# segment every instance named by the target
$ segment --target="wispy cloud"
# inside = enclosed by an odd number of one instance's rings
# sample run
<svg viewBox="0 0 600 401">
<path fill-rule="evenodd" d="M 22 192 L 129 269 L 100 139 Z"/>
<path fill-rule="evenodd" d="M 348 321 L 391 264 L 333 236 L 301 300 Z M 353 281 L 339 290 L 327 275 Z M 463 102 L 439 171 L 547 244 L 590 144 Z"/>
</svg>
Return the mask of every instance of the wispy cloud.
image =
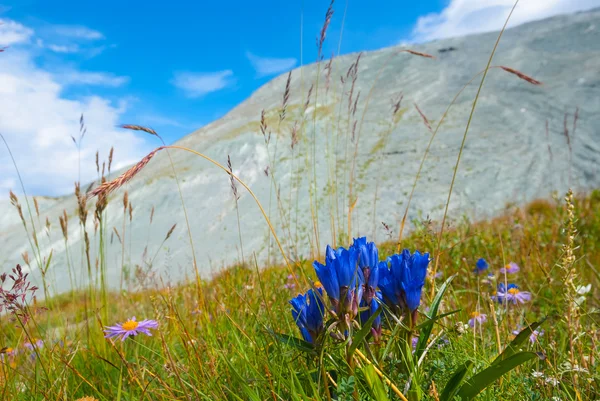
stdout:
<svg viewBox="0 0 600 401">
<path fill-rule="evenodd" d="M 94 72 L 74 70 L 67 70 L 56 75 L 59 82 L 64 85 L 89 85 L 94 86 L 117 87 L 124 85 L 129 82 L 130 78 L 126 76 L 118 76 L 112 73 L 100 72 Z"/>
<path fill-rule="evenodd" d="M 80 49 L 78 45 L 62 45 L 50 44 L 46 46 L 46 47 L 50 50 L 57 53 L 75 53 L 79 52 Z"/>
<path fill-rule="evenodd" d="M 231 70 L 224 70 L 222 71 L 205 73 L 203 72 L 176 72 L 171 82 L 176 87 L 184 91 L 187 96 L 191 98 L 198 98 L 210 93 L 215 92 L 234 85 L 236 81 Z"/>
<path fill-rule="evenodd" d="M 15 21 L 6 19 L 0 19 L 0 46 L 10 46 L 16 44 L 28 42 L 34 33 L 33 30 Z"/>
<path fill-rule="evenodd" d="M 412 41 L 421 42 L 450 37 L 463 36 L 468 34 L 500 30 L 514 5 L 514 0 L 451 0 L 449 4 L 439 13 L 428 14 L 419 18 L 412 32 Z M 519 3 L 509 22 L 509 26 L 515 26 L 529 21 L 541 19 L 555 15 L 589 9 L 600 6 L 600 0 L 528 0 Z"/>
<path fill-rule="evenodd" d="M 294 58 L 282 58 L 260 57 L 250 52 L 246 52 L 246 56 L 252 65 L 257 74 L 257 77 L 263 77 L 282 73 L 290 70 L 297 64 L 297 60 Z"/>
<path fill-rule="evenodd" d="M 96 30 L 84 26 L 76 25 L 53 25 L 49 28 L 57 35 L 72 38 L 86 40 L 96 40 L 103 39 L 104 35 L 100 32 Z"/>
</svg>

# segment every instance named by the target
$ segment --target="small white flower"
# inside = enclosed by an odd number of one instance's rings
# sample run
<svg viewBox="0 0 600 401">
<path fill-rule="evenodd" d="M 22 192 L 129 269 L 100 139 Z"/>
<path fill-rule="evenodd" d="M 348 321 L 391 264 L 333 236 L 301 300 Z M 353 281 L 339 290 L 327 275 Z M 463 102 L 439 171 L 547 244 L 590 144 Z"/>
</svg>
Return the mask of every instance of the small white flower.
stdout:
<svg viewBox="0 0 600 401">
<path fill-rule="evenodd" d="M 542 372 L 538 371 L 533 371 L 532 373 L 532 377 L 535 378 L 540 378 L 544 377 L 544 374 Z"/>
<path fill-rule="evenodd" d="M 576 288 L 576 291 L 578 295 L 585 295 L 591 291 L 591 284 L 589 284 L 585 286 L 581 285 Z"/>
<path fill-rule="evenodd" d="M 554 396 L 550 399 L 553 401 L 562 401 L 561 398 L 558 397 L 558 396 Z"/>
<path fill-rule="evenodd" d="M 558 379 L 554 377 L 547 377 L 545 381 L 547 385 L 548 384 L 549 384 L 555 387 L 560 383 Z"/>
</svg>

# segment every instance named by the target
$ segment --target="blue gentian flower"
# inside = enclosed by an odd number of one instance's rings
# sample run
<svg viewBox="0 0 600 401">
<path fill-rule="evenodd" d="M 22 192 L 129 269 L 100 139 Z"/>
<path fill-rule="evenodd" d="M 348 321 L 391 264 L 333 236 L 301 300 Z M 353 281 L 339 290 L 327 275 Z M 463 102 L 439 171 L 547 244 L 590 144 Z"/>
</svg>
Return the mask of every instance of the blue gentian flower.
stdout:
<svg viewBox="0 0 600 401">
<path fill-rule="evenodd" d="M 338 314 L 342 314 L 352 312 L 352 317 L 356 316 L 358 310 L 358 306 L 364 290 L 364 277 L 361 269 L 358 268 L 358 251 L 354 248 L 345 249 L 342 246 L 334 251 L 329 245 L 326 250 L 326 261 L 325 265 L 315 261 L 313 265 L 320 281 L 328 295 L 334 308 Z"/>
<path fill-rule="evenodd" d="M 360 238 L 355 238 L 352 247 L 357 250 L 359 255 L 358 264 L 364 276 L 365 286 L 364 298 L 367 303 L 370 303 L 374 296 L 379 280 L 379 270 L 388 268 L 386 262 L 379 262 L 378 250 L 374 242 L 367 242 L 366 237 L 362 237 Z"/>
<path fill-rule="evenodd" d="M 309 289 L 306 294 L 300 294 L 288 302 L 292 305 L 292 315 L 305 341 L 312 343 L 318 338 L 323 329 L 324 306 L 322 301 L 323 293 L 321 288 L 317 288 L 317 294 L 314 289 Z"/>
<path fill-rule="evenodd" d="M 390 263 L 390 269 L 381 269 L 379 286 L 385 299 L 393 305 L 407 308 L 412 313 L 417 309 L 420 303 L 422 288 L 425 283 L 425 279 L 429 262 L 429 253 L 421 254 L 418 250 L 411 255 L 410 251 L 405 249 L 401 254 L 392 255 L 388 259 Z"/>
<path fill-rule="evenodd" d="M 474 271 L 475 273 L 479 273 L 484 271 L 488 269 L 489 268 L 489 264 L 487 262 L 484 258 L 480 258 L 476 263 L 476 268 Z"/>
<path fill-rule="evenodd" d="M 360 313 L 361 324 L 365 324 L 373 314 L 377 312 L 378 308 L 381 307 L 380 304 L 383 300 L 381 292 L 378 291 L 372 299 L 368 302 L 364 300 L 361 303 L 361 308 L 369 307 Z M 371 331 L 377 341 L 381 334 L 381 313 L 373 320 Z"/>
</svg>

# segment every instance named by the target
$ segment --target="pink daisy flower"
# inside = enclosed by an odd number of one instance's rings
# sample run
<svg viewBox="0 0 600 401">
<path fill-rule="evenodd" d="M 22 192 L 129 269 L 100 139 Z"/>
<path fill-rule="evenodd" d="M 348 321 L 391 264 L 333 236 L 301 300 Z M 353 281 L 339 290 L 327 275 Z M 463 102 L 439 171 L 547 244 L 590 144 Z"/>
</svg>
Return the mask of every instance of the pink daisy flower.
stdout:
<svg viewBox="0 0 600 401">
<path fill-rule="evenodd" d="M 471 313 L 471 317 L 468 322 L 468 323 L 471 328 L 475 327 L 476 324 L 481 325 L 487 321 L 487 315 L 475 311 Z"/>
<path fill-rule="evenodd" d="M 114 326 L 107 326 L 104 331 L 106 333 L 105 338 L 121 337 L 121 341 L 124 341 L 127 337 L 131 336 L 135 336 L 140 333 L 152 336 L 149 329 L 156 329 L 158 326 L 158 322 L 154 320 L 145 320 L 138 322 L 135 316 L 121 324 L 118 324 Z"/>
<path fill-rule="evenodd" d="M 502 274 L 514 274 L 520 271 L 520 267 L 515 263 L 513 262 L 511 262 L 504 267 L 499 269 L 499 272 Z"/>
</svg>

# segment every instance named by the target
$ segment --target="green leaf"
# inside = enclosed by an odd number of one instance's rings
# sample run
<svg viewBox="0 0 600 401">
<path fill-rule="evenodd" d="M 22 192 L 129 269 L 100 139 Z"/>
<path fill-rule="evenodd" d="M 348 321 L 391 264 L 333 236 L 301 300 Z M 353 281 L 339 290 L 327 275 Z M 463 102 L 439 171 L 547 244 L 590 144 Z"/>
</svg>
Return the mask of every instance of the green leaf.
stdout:
<svg viewBox="0 0 600 401">
<path fill-rule="evenodd" d="M 376 373 L 374 368 L 372 365 L 368 365 L 361 369 L 368 383 L 375 400 L 378 401 L 389 401 L 385 387 L 382 382 L 380 378 Z"/>
<path fill-rule="evenodd" d="M 352 343 L 349 348 L 348 353 L 348 360 L 352 360 L 351 359 L 356 349 L 360 344 L 367 336 L 371 331 L 372 324 L 375 319 L 379 316 L 382 310 L 381 305 L 374 314 L 370 316 L 370 318 L 364 323 L 359 331 L 354 335 L 352 339 Z"/>
<path fill-rule="evenodd" d="M 524 342 L 529 339 L 530 335 L 542 324 L 545 319 L 541 320 L 543 321 L 533 323 L 519 333 L 496 359 L 492 363 L 492 365 L 513 355 L 518 352 Z"/>
<path fill-rule="evenodd" d="M 310 343 L 295 337 L 280 333 L 275 332 L 271 330 L 268 330 L 276 339 L 282 343 L 292 347 L 302 352 L 311 353 L 315 353 L 315 347 Z"/>
<path fill-rule="evenodd" d="M 53 254 L 53 250 L 51 250 L 51 251 L 45 265 L 44 270 L 44 274 L 46 274 L 49 268 L 50 264 L 52 260 Z"/>
<path fill-rule="evenodd" d="M 533 352 L 519 352 L 501 360 L 494 361 L 493 364 L 486 369 L 472 377 L 461 387 L 457 394 L 461 399 L 463 401 L 471 400 L 487 387 L 498 379 L 503 375 L 520 365 L 539 356 Z"/>
<path fill-rule="evenodd" d="M 440 400 L 443 401 L 449 401 L 453 399 L 456 394 L 466 375 L 473 365 L 473 362 L 469 361 L 463 365 L 458 368 L 452 376 L 446 385 L 442 393 Z"/>
<path fill-rule="evenodd" d="M 437 321 L 443 318 L 448 316 L 459 312 L 463 310 L 461 309 L 458 309 L 439 315 L 434 318 L 429 319 L 422 323 L 416 326 L 415 329 L 419 330 L 429 325 L 432 325 Z"/>
<path fill-rule="evenodd" d="M 451 275 L 442 285 L 438 291 L 430 307 L 430 313 L 428 316 L 430 320 L 436 319 L 439 306 L 443 297 L 451 282 L 457 275 Z M 433 321 L 430 321 L 428 325 L 426 325 L 422 328 L 420 333 L 418 342 L 414 354 L 417 361 L 420 358 L 425 349 L 432 331 L 433 327 Z"/>
</svg>

